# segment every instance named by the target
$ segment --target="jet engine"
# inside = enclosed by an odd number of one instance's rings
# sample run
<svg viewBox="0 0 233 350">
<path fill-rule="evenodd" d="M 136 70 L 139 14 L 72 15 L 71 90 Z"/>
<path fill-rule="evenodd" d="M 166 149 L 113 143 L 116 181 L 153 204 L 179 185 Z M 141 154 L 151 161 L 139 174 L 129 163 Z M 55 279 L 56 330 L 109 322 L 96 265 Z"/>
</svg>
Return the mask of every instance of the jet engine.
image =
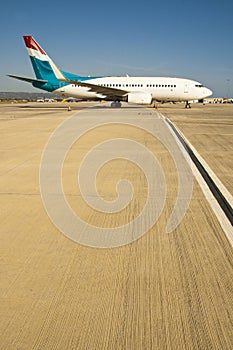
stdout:
<svg viewBox="0 0 233 350">
<path fill-rule="evenodd" d="M 149 93 L 140 93 L 136 92 L 134 93 L 129 93 L 127 96 L 127 101 L 128 103 L 145 104 L 151 104 L 152 102 L 152 95 Z"/>
</svg>

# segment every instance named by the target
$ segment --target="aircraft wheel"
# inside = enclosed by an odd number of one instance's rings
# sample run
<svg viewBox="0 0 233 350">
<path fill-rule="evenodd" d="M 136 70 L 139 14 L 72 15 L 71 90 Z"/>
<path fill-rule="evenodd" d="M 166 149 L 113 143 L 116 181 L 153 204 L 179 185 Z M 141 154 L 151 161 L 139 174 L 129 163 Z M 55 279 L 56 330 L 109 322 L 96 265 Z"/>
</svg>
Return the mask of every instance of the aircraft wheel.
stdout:
<svg viewBox="0 0 233 350">
<path fill-rule="evenodd" d="M 121 108 L 121 102 L 117 101 L 113 101 L 111 104 L 111 107 L 114 108 Z"/>
</svg>

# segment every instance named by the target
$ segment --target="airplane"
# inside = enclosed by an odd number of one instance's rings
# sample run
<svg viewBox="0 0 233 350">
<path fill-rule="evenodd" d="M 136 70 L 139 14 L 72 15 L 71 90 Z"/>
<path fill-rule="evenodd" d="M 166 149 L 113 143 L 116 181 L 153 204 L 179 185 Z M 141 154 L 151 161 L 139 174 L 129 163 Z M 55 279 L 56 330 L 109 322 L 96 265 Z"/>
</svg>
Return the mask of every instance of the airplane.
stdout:
<svg viewBox="0 0 233 350">
<path fill-rule="evenodd" d="M 57 66 L 32 36 L 23 36 L 36 77 L 37 78 L 27 78 L 10 74 L 7 76 L 31 83 L 35 87 L 55 94 L 88 100 L 106 100 L 113 101 L 111 107 L 121 107 L 120 101 L 124 101 L 137 104 L 150 105 L 153 101 L 162 102 L 173 102 L 182 101 L 186 102 L 185 107 L 190 108 L 190 101 L 195 100 L 202 100 L 208 96 L 212 95 L 212 91 L 198 82 L 193 80 L 180 78 L 168 77 L 144 77 L 118 76 L 88 76 L 86 77 L 77 75 L 60 70 Z"/>
</svg>

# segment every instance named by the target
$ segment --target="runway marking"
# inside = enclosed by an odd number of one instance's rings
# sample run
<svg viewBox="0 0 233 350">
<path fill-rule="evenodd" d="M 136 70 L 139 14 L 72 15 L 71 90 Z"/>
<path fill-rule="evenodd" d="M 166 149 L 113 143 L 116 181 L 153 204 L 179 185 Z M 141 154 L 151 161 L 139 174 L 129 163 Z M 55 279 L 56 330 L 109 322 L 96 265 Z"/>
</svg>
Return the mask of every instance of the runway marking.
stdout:
<svg viewBox="0 0 233 350">
<path fill-rule="evenodd" d="M 233 247 L 233 197 L 213 171 L 193 146 L 173 123 L 161 114 L 165 121 L 168 125 L 173 133 L 175 137 L 189 155 L 192 161 L 192 169 L 193 173 L 199 184 L 204 194 L 216 216 L 230 243 Z"/>
</svg>

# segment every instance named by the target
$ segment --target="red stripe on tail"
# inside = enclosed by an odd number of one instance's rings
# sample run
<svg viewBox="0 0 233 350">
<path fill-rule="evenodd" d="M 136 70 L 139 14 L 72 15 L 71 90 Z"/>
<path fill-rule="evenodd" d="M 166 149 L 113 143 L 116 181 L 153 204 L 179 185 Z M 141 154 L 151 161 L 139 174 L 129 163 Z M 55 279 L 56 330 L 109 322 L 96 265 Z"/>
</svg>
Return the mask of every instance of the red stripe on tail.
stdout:
<svg viewBox="0 0 233 350">
<path fill-rule="evenodd" d="M 41 53 L 46 55 L 46 53 L 39 45 L 34 39 L 32 36 L 23 36 L 27 49 L 28 48 L 35 50 L 42 52 Z"/>
</svg>

